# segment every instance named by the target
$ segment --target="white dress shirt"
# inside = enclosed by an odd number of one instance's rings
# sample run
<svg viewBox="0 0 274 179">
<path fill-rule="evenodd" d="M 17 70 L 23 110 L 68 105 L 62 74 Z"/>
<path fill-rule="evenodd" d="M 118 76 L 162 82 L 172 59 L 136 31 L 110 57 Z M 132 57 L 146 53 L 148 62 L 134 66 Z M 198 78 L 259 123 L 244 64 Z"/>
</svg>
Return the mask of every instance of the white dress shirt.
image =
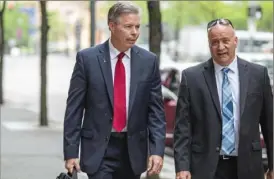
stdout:
<svg viewBox="0 0 274 179">
<path fill-rule="evenodd" d="M 123 64 L 125 68 L 126 84 L 126 118 L 128 122 L 128 115 L 129 99 L 130 81 L 130 71 L 131 67 L 130 63 L 131 63 L 130 59 L 131 55 L 131 49 L 129 49 L 123 53 L 125 53 L 125 55 L 122 60 Z M 109 48 L 111 64 L 112 74 L 113 79 L 113 83 L 114 83 L 114 79 L 116 63 L 117 63 L 118 59 L 117 57 L 120 53 L 113 45 L 111 42 L 110 38 L 109 40 Z M 127 130 L 127 124 L 126 127 L 121 131 L 126 132 Z M 115 130 L 116 129 L 112 128 L 112 132 L 115 132 Z"/>
<path fill-rule="evenodd" d="M 238 68 L 237 57 L 236 57 L 231 64 L 227 66 L 230 70 L 228 73 L 228 78 L 232 89 L 233 105 L 234 122 L 235 136 L 235 144 L 236 142 L 235 150 L 233 151 L 231 155 L 233 156 L 237 156 L 238 154 L 239 133 L 239 128 L 240 122 L 239 124 L 240 112 L 240 105 L 239 96 L 240 92 L 239 87 L 239 75 Z M 215 75 L 218 93 L 220 104 L 221 110 L 222 112 L 222 90 L 223 74 L 222 70 L 224 67 L 225 66 L 221 66 L 214 61 Z M 220 153 L 222 155 L 224 154 L 222 150 Z"/>
</svg>

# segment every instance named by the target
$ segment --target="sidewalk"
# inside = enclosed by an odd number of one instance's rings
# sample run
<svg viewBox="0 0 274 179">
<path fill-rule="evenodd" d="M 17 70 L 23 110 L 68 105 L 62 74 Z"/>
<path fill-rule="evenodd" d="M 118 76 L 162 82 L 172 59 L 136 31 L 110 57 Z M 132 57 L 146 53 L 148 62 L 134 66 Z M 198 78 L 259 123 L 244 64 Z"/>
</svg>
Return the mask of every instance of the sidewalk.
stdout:
<svg viewBox="0 0 274 179">
<path fill-rule="evenodd" d="M 38 116 L 34 113 L 24 109 L 16 108 L 12 108 L 5 106 L 1 106 L 1 179 L 55 179 L 59 173 L 64 171 L 64 164 L 62 154 L 62 131 L 54 128 L 45 129 L 41 129 L 35 125 L 31 125 L 38 121 Z M 28 125 L 22 125 L 24 124 L 30 124 Z"/>
<path fill-rule="evenodd" d="M 62 148 L 63 141 L 62 138 L 62 130 L 59 126 L 61 125 L 50 120 L 50 128 L 42 128 L 38 127 L 38 122 L 39 116 L 34 112 L 20 108 L 12 107 L 8 105 L 1 106 L 1 174 L 0 179 L 55 179 L 60 172 L 65 172 L 63 159 Z M 164 167 L 161 175 L 162 179 L 168 179 L 167 176 L 172 178 L 171 169 L 173 169 L 172 158 L 164 157 L 166 158 Z M 81 179 L 86 178 L 81 175 Z M 146 175 L 142 175 L 143 178 Z"/>
</svg>

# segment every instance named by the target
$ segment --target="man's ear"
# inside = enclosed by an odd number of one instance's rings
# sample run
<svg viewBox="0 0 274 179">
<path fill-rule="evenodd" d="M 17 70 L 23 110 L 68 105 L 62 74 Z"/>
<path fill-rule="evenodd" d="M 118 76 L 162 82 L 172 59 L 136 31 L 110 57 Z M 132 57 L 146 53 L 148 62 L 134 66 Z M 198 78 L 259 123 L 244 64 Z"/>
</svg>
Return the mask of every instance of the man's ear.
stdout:
<svg viewBox="0 0 274 179">
<path fill-rule="evenodd" d="M 115 30 L 114 29 L 115 23 L 111 22 L 108 23 L 109 29 L 111 31 Z"/>
<path fill-rule="evenodd" d="M 238 37 L 236 35 L 235 38 L 234 43 L 237 48 L 238 42 Z"/>
</svg>

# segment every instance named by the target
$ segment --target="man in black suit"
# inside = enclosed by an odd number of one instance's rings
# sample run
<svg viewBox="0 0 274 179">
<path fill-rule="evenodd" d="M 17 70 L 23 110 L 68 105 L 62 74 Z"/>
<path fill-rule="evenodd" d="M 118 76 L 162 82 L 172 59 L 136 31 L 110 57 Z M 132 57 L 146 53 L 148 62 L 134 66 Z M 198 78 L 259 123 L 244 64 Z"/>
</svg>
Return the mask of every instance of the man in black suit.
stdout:
<svg viewBox="0 0 274 179">
<path fill-rule="evenodd" d="M 260 134 L 259 125 L 260 125 L 267 149 L 269 170 L 267 174 L 268 179 L 273 179 L 273 98 L 267 68 L 259 65 L 248 62 L 236 56 L 236 49 L 238 40 L 235 34 L 234 28 L 230 20 L 226 19 L 217 19 L 208 23 L 208 38 L 209 46 L 212 58 L 205 62 L 196 66 L 188 68 L 182 72 L 182 76 L 177 107 L 174 137 L 174 149 L 176 173 L 176 179 L 264 179 L 264 172 L 262 162 L 262 150 L 260 142 Z"/>
<path fill-rule="evenodd" d="M 117 2 L 109 9 L 108 18 L 108 23 L 111 34 L 111 38 L 104 43 L 78 52 L 75 67 L 71 78 L 64 124 L 64 157 L 66 161 L 66 168 L 71 172 L 74 167 L 87 173 L 90 179 L 138 179 L 142 173 L 148 170 L 149 174 L 158 174 L 161 170 L 163 163 L 166 124 L 162 98 L 160 74 L 156 55 L 134 45 L 139 36 L 140 18 L 138 8 L 131 4 L 126 2 Z M 81 140 L 80 166 L 78 162 L 79 144 Z"/>
</svg>

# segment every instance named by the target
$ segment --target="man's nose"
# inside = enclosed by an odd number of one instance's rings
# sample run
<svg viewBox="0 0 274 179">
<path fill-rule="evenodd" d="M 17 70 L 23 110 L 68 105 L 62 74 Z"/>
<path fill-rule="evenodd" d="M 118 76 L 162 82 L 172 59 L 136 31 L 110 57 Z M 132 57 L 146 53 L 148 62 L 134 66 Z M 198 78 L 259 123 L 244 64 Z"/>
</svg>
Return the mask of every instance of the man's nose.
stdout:
<svg viewBox="0 0 274 179">
<path fill-rule="evenodd" d="M 220 44 L 219 42 L 218 50 L 222 50 L 226 47 L 225 46 L 222 42 Z"/>
<path fill-rule="evenodd" d="M 138 33 L 138 29 L 134 28 L 133 28 L 131 32 L 132 35 L 136 35 Z"/>
</svg>

